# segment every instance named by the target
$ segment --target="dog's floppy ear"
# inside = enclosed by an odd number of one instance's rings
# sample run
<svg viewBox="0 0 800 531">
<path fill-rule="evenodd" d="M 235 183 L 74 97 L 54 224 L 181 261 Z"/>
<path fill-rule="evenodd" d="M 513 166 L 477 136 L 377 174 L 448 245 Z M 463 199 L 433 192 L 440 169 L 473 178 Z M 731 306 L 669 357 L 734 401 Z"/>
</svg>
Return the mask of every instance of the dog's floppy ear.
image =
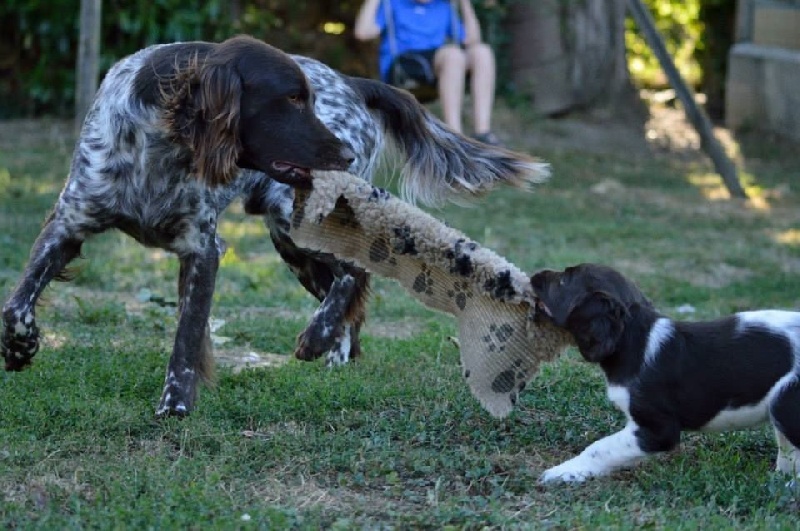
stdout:
<svg viewBox="0 0 800 531">
<path fill-rule="evenodd" d="M 566 328 L 572 333 L 583 357 L 589 362 L 600 362 L 613 354 L 617 347 L 618 342 L 624 330 L 625 322 L 628 312 L 622 303 L 610 294 L 599 291 L 595 291 L 584 296 L 573 305 L 567 318 Z"/>
<path fill-rule="evenodd" d="M 241 149 L 239 130 L 242 80 L 229 61 L 215 61 L 213 55 L 207 58 L 192 57 L 177 73 L 167 92 L 162 89 L 167 115 L 167 123 L 175 138 L 189 147 L 193 155 L 193 168 L 198 178 L 210 186 L 224 184 L 232 180 L 238 173 L 236 162 Z"/>
</svg>

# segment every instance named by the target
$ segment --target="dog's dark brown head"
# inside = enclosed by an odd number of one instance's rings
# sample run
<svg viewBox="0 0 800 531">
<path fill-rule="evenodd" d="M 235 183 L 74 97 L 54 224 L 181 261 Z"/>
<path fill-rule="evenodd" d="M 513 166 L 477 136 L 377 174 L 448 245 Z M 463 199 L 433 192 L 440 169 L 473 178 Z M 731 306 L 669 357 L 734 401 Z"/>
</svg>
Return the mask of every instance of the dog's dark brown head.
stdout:
<svg viewBox="0 0 800 531">
<path fill-rule="evenodd" d="M 652 308 L 652 304 L 637 287 L 618 272 L 610 267 L 594 264 L 582 264 L 567 268 L 562 272 L 547 270 L 540 271 L 530 278 L 537 302 L 537 316 L 545 316 L 557 326 L 565 329 L 572 334 L 584 358 L 591 362 L 600 362 L 613 354 L 625 328 L 630 309 L 635 305 Z"/>
<path fill-rule="evenodd" d="M 158 102 L 164 107 L 167 127 L 175 141 L 188 146 L 193 155 L 194 169 L 200 178 L 210 185 L 224 184 L 234 178 L 240 167 L 262 171 L 287 184 L 306 185 L 310 183 L 312 169 L 346 171 L 355 157 L 354 153 L 325 127 L 314 112 L 312 90 L 304 73 L 286 53 L 253 38 L 238 36 L 218 44 L 198 42 L 167 46 L 155 52 L 148 65 L 137 76 L 135 90 L 144 101 Z"/>
</svg>

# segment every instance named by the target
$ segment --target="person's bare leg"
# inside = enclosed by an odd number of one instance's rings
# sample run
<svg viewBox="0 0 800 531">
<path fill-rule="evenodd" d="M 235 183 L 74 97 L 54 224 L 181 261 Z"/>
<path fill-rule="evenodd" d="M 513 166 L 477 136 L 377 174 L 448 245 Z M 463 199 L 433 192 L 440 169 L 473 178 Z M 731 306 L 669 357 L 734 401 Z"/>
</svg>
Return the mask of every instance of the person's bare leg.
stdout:
<svg viewBox="0 0 800 531">
<path fill-rule="evenodd" d="M 462 118 L 461 114 L 464 95 L 464 87 L 467 62 L 465 53 L 460 47 L 453 45 L 446 45 L 438 49 L 434 57 L 434 67 L 438 80 L 438 89 L 442 107 L 443 117 L 445 123 L 457 132 L 462 132 Z"/>
<path fill-rule="evenodd" d="M 492 50 L 486 43 L 480 43 L 466 48 L 467 67 L 471 74 L 471 86 L 473 105 L 473 120 L 475 133 L 479 135 L 487 133 L 491 130 L 491 118 L 494 101 L 496 72 L 495 58 Z"/>
</svg>

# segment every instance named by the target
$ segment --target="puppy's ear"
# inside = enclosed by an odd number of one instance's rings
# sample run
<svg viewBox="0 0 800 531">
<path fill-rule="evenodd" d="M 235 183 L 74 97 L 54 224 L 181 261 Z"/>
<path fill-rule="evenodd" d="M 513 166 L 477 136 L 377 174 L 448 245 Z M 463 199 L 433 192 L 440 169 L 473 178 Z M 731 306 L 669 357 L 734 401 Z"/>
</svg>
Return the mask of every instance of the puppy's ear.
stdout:
<svg viewBox="0 0 800 531">
<path fill-rule="evenodd" d="M 588 294 L 578 301 L 572 308 L 567 319 L 566 327 L 573 335 L 583 357 L 590 362 L 600 362 L 612 355 L 623 332 L 628 311 L 621 302 L 608 293 L 596 291 Z"/>
<path fill-rule="evenodd" d="M 187 65 L 179 70 L 166 91 L 162 90 L 165 103 L 167 123 L 175 139 L 188 147 L 193 155 L 193 166 L 198 178 L 210 186 L 224 184 L 232 180 L 238 173 L 236 162 L 241 149 L 239 130 L 242 83 L 239 75 L 229 62 L 215 61 L 213 56 L 203 59 L 194 56 Z"/>
</svg>

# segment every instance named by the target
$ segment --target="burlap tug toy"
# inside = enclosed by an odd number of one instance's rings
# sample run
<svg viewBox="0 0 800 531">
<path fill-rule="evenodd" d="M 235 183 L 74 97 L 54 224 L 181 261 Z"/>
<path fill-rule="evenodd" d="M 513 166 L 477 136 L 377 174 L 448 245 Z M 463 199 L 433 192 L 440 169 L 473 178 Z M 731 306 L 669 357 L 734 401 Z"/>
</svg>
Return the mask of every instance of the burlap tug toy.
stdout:
<svg viewBox="0 0 800 531">
<path fill-rule="evenodd" d="M 551 325 L 533 321 L 533 297 L 528 276 L 511 263 L 421 210 L 346 172 L 313 172 L 313 189 L 296 191 L 290 237 L 303 247 L 333 254 L 376 274 L 398 280 L 411 295 L 427 306 L 453 315 L 457 320 L 463 375 L 472 393 L 489 413 L 497 417 L 508 416 L 516 403 L 518 395 L 535 375 L 540 362 L 556 358 L 571 340 L 567 334 Z"/>
</svg>

